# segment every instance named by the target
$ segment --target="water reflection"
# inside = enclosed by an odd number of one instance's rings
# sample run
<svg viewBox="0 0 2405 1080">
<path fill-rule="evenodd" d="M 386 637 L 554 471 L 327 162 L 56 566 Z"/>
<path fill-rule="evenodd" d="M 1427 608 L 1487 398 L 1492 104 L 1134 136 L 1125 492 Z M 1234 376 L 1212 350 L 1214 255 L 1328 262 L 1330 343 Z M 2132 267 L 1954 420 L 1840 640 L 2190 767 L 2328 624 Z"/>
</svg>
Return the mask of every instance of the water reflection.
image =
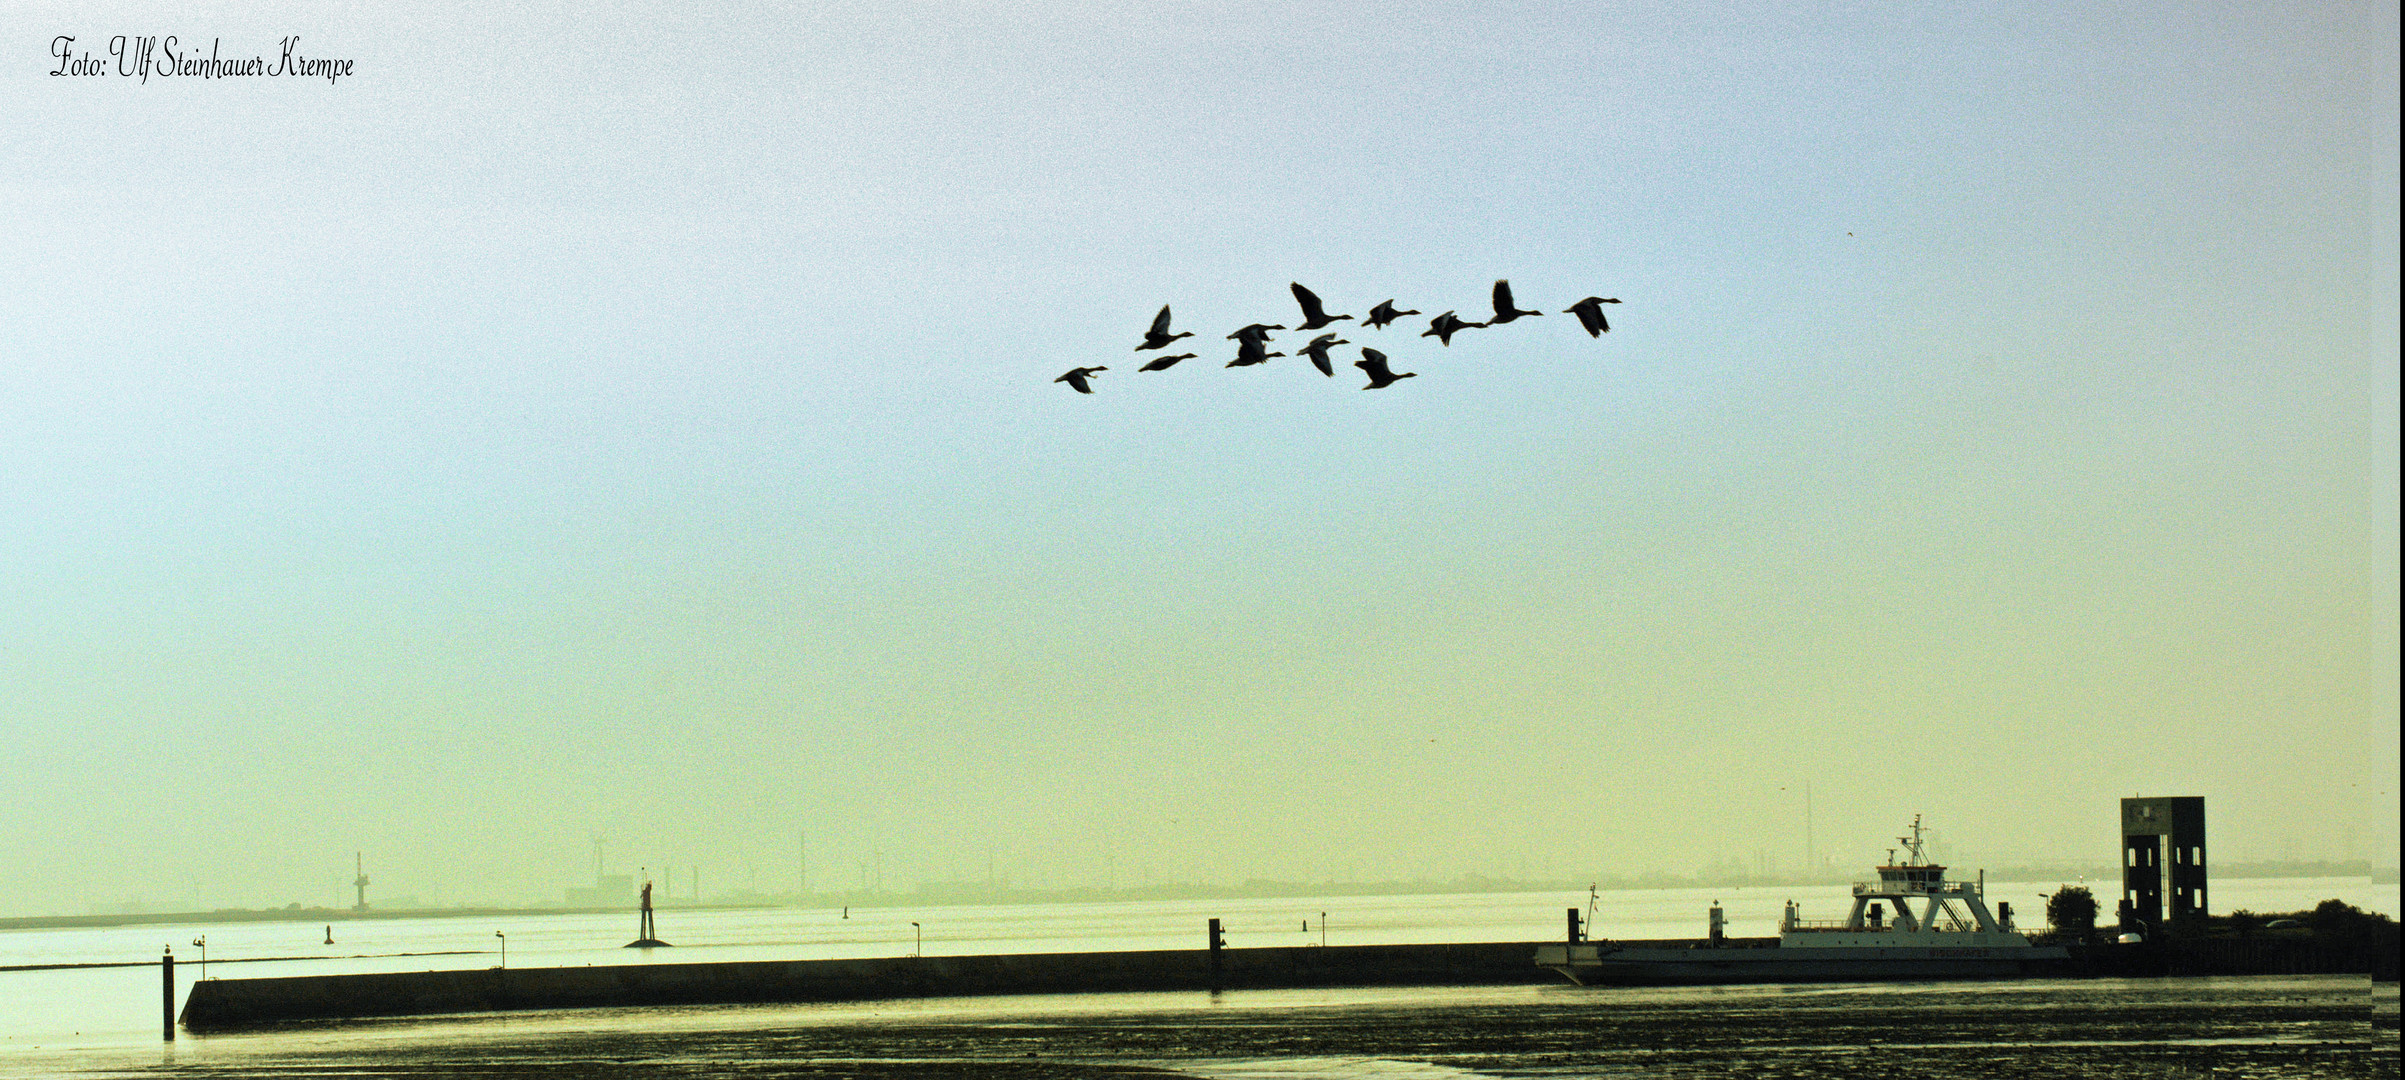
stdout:
<svg viewBox="0 0 2405 1080">
<path fill-rule="evenodd" d="M 926 954 L 950 954 L 1202 948 L 1205 920 L 1222 918 L 1232 947 L 1315 944 L 1325 932 L 1330 945 L 1553 939 L 1564 907 L 1586 905 L 1584 888 L 1572 892 L 1383 897 L 1337 896 L 1255 900 L 861 909 L 844 918 L 838 909 L 662 910 L 660 917 L 681 947 L 657 951 L 621 949 L 632 915 L 521 915 L 359 920 L 345 924 L 331 946 L 319 921 L 0 931 L 0 967 L 115 962 L 140 966 L 0 971 L 0 1071 L 32 1053 L 138 1053 L 146 1066 L 159 1040 L 159 943 L 208 935 L 211 978 L 236 978 L 497 966 L 505 939 L 511 968 L 908 955 L 916 944 L 911 922 L 922 924 Z M 1844 886 L 1819 889 L 1653 890 L 1602 893 L 1594 933 L 1620 939 L 1694 936 L 1711 900 L 1723 901 L 1738 935 L 1769 934 L 1786 899 L 1834 909 L 1847 903 Z M 2397 886 L 2331 878 L 2317 881 L 2215 882 L 2216 904 L 2258 910 L 2292 909 L 2330 895 L 2377 910 L 2396 911 Z M 787 1009 L 761 1024 L 849 1023 L 856 1007 L 883 1010 L 865 1015 L 926 1016 L 985 1006 L 885 1003 Z M 752 1024 L 745 1012 L 702 1011 L 649 1016 L 649 1024 Z M 2054 883 L 1989 883 L 1991 897 L 2036 896 Z M 473 1023 L 407 1038 L 478 1038 L 491 1028 Z M 323 1036 L 356 1039 L 361 1031 L 437 1030 L 369 1024 Z M 1806 997 L 1833 992 L 1821 986 L 1761 991 Z M 1186 1008 L 1226 1008 L 1227 1000 L 1184 998 Z M 1013 999 L 1018 1014 L 1053 1008 L 1033 999 Z M 206 1051 L 188 1038 L 185 1064 Z M 559 1023 L 590 1024 L 595 1014 L 579 1013 Z M 529 1013 L 527 1032 L 552 1022 Z M 1254 1007 L 1265 999 L 1248 992 L 1235 999 Z M 179 964 L 179 979 L 200 966 Z"/>
</svg>

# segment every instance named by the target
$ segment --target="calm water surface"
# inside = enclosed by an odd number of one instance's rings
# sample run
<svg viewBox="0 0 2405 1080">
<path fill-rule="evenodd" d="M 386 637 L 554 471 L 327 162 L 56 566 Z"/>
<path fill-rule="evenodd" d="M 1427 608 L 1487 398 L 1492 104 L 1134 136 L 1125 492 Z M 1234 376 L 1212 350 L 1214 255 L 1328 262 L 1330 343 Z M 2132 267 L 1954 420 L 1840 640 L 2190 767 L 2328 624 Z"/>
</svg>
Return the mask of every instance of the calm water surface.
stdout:
<svg viewBox="0 0 2405 1080">
<path fill-rule="evenodd" d="M 800 1076 L 1014 1075 L 1391 1076 L 1712 1075 L 1759 1065 L 1784 1075 L 1847 1075 L 1841 1056 L 1875 1042 L 1921 1062 L 1906 1072 L 1946 1076 L 1963 1053 L 2060 1071 L 2072 1045 L 2103 1047 L 2076 1061 L 2147 1058 L 2160 1076 L 2246 1057 L 2250 1075 L 2395 1075 L 2395 988 L 2386 988 L 2387 1057 L 2340 1053 L 2371 1022 L 2371 988 L 2361 979 L 2075 981 L 1859 987 L 1584 990 L 1562 987 L 1263 992 L 1015 997 L 768 1007 L 601 1010 L 335 1025 L 160 1041 L 158 953 L 174 944 L 183 991 L 201 970 L 193 938 L 207 935 L 210 978 L 494 967 L 504 932 L 511 967 L 891 956 L 912 952 L 975 954 L 1199 947 L 1204 919 L 1221 917 L 1233 947 L 1443 942 L 1551 940 L 1583 894 L 1547 893 L 967 907 L 661 912 L 660 935 L 680 947 L 652 953 L 617 947 L 633 936 L 633 916 L 489 916 L 338 923 L 327 947 L 322 923 L 206 924 L 0 933 L 0 966 L 145 961 L 145 967 L 0 971 L 0 1074 L 24 1076 L 164 1071 L 220 1075 L 558 1075 L 576 1061 L 596 1074 L 716 1075 L 729 1070 Z M 1594 930 L 1616 939 L 1697 936 L 1708 904 L 1722 902 L 1738 935 L 1769 935 L 1787 898 L 1832 918 L 1850 903 L 1841 887 L 1606 892 Z M 2398 887 L 2340 879 L 2214 883 L 2215 909 L 2294 910 L 2332 896 L 2394 914 Z M 2054 883 L 1989 883 L 1988 894 L 2035 922 Z M 1938 1008 L 1951 1018 L 2010 1017 L 2002 1026 L 1977 1021 L 1978 1038 L 1911 1018 Z M 2117 1017 L 2064 1028 L 2061 1017 Z M 1839 1033 L 1830 1041 L 1795 1038 L 1814 1030 Z"/>
</svg>

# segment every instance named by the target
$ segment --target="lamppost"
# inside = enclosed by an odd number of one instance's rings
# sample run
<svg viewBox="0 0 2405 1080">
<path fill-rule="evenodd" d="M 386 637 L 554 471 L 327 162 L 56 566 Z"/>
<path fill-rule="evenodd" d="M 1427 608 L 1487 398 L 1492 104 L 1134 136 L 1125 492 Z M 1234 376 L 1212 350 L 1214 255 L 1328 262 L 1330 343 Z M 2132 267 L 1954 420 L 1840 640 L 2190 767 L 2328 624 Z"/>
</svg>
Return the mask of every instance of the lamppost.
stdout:
<svg viewBox="0 0 2405 1080">
<path fill-rule="evenodd" d="M 910 922 L 914 929 L 914 956 L 923 956 L 923 930 L 918 922 Z"/>
<path fill-rule="evenodd" d="M 208 977 L 206 971 L 205 935 L 194 939 L 193 944 L 201 950 L 201 980 L 205 981 Z"/>
<path fill-rule="evenodd" d="M 500 965 L 500 970 L 506 970 L 506 934 L 500 931 L 496 931 L 495 935 L 500 941 L 501 960 Z"/>
<path fill-rule="evenodd" d="M 1323 910 L 1320 914 L 1320 921 L 1319 925 L 1320 935 L 1320 944 L 1323 949 L 1326 945 L 1326 925 L 1327 913 Z"/>
</svg>

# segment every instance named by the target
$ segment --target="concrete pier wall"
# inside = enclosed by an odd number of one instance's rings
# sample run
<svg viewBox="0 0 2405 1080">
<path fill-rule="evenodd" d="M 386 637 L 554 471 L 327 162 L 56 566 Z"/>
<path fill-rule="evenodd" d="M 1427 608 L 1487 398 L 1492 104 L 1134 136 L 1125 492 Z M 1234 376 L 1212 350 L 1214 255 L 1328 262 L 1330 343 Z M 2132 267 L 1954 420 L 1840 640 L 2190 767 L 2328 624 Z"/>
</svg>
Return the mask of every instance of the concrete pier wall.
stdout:
<svg viewBox="0 0 2405 1080">
<path fill-rule="evenodd" d="M 196 1032 L 247 1028 L 287 1021 L 588 1007 L 797 1002 L 1010 994 L 1211 990 L 1215 982 L 1209 953 L 1195 950 L 723 963 L 661 963 L 615 966 L 459 970 L 203 981 L 194 985 L 182 1013 L 182 1025 Z M 1229 990 L 1419 985 L 1547 985 L 1563 983 L 1561 975 L 1534 965 L 1538 942 L 1223 949 L 1217 985 Z M 2076 947 L 2057 975 L 2074 977 L 2304 973 L 2367 973 L 2394 980 L 2394 950 L 2376 962 L 2360 948 L 2336 948 L 2309 941 L 2254 941 Z M 1695 948 L 1701 942 L 1629 942 L 1630 947 Z"/>
<path fill-rule="evenodd" d="M 600 967 L 491 969 L 249 979 L 219 979 L 195 984 L 182 1012 L 182 1024 L 193 1032 L 245 1028 L 286 1021 L 579 1007 L 788 1002 L 1001 994 L 1210 990 L 1215 980 L 1208 950 L 1181 950 L 727 963 L 651 964 Z M 1560 976 L 1534 966 L 1535 943 L 1509 943 L 1228 949 L 1221 952 L 1219 984 L 1230 990 L 1393 985 L 1504 985 L 1558 983 Z"/>
</svg>

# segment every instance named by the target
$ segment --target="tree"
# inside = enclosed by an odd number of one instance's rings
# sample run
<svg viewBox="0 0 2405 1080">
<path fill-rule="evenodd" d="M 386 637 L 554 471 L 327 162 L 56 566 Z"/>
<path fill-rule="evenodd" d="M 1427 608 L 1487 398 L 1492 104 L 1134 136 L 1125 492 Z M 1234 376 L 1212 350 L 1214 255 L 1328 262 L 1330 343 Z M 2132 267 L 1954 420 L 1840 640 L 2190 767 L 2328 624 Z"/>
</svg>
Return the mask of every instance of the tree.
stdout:
<svg viewBox="0 0 2405 1080">
<path fill-rule="evenodd" d="M 2083 940 L 2094 936 L 2098 905 L 2090 890 L 2084 886 L 2064 886 L 2047 899 L 2046 912 L 2048 921 L 2058 932 L 2071 933 Z"/>
</svg>

